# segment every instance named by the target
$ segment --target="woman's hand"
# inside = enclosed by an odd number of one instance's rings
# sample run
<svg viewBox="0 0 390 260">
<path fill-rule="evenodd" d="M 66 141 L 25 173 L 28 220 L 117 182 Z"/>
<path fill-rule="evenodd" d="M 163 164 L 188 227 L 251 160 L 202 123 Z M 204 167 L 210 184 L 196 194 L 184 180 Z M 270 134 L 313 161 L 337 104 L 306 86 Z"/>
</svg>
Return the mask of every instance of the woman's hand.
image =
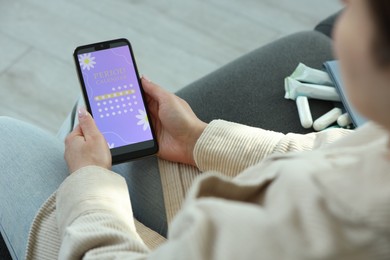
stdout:
<svg viewBox="0 0 390 260">
<path fill-rule="evenodd" d="M 193 156 L 193 152 L 196 142 L 204 130 L 207 124 L 198 119 L 186 101 L 164 90 L 157 85 L 142 77 L 142 85 L 147 97 L 148 107 L 151 114 L 153 126 L 154 126 L 159 144 L 159 151 L 158 156 L 163 159 L 181 163 L 189 164 L 195 166 L 195 162 Z"/>
<path fill-rule="evenodd" d="M 65 157 L 70 173 L 72 173 L 85 166 L 94 165 L 109 169 L 110 169 L 112 164 L 110 152 L 107 143 L 105 139 L 98 129 L 91 115 L 83 108 L 78 112 L 79 120 L 79 124 L 67 137 L 65 141 Z"/>
</svg>

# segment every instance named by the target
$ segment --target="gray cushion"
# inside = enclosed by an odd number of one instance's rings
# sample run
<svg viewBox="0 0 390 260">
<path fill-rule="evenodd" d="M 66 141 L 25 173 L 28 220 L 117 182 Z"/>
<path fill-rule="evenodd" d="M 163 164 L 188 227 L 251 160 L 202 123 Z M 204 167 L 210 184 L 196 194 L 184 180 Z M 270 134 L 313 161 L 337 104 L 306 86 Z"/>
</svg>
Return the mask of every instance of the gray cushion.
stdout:
<svg viewBox="0 0 390 260">
<path fill-rule="evenodd" d="M 332 38 L 333 29 L 336 21 L 339 16 L 342 12 L 342 10 L 337 13 L 330 16 L 324 20 L 319 23 L 315 28 L 315 30 L 320 32 L 326 35 L 331 38 Z"/>
</svg>

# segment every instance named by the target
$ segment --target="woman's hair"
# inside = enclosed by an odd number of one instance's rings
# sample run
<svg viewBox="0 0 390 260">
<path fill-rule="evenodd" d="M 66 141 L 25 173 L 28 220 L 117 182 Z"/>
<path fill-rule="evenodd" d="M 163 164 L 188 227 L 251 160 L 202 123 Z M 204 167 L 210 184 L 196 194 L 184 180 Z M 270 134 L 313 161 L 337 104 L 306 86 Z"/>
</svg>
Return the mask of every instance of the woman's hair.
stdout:
<svg viewBox="0 0 390 260">
<path fill-rule="evenodd" d="M 371 10 L 375 24 L 377 29 L 375 38 L 373 44 L 375 58 L 379 66 L 386 66 L 390 65 L 390 0 L 365 0 Z"/>
</svg>

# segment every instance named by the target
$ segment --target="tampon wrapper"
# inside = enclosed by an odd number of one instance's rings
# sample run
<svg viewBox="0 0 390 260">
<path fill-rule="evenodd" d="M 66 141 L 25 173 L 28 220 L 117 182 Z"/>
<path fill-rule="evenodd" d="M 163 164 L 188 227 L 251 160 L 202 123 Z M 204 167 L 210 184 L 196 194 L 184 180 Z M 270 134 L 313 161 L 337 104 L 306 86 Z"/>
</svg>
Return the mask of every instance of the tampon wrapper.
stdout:
<svg viewBox="0 0 390 260">
<path fill-rule="evenodd" d="M 285 92 L 286 90 L 285 98 L 295 100 L 299 96 L 305 96 L 309 98 L 322 100 L 333 101 L 340 101 L 340 98 L 335 88 L 333 87 L 302 83 L 290 77 L 285 79 Z"/>
<path fill-rule="evenodd" d="M 339 108 L 335 108 L 333 109 L 314 121 L 313 128 L 317 131 L 321 131 L 323 130 L 332 124 L 335 123 L 342 114 L 342 110 Z"/>
<path fill-rule="evenodd" d="M 321 85 L 332 86 L 334 85 L 330 77 L 329 78 L 329 74 L 323 71 L 315 69 L 309 67 L 304 64 L 300 63 L 291 76 L 291 78 L 292 78 L 299 81 L 308 83 Z"/>
<path fill-rule="evenodd" d="M 346 114 L 341 115 L 337 120 L 338 125 L 342 127 L 346 127 L 352 123 L 351 117 L 350 117 L 348 113 L 344 113 Z"/>
<path fill-rule="evenodd" d="M 311 128 L 313 124 L 313 120 L 312 117 L 308 100 L 308 98 L 303 96 L 299 96 L 296 100 L 297 107 L 300 120 L 302 127 L 306 128 Z"/>
</svg>

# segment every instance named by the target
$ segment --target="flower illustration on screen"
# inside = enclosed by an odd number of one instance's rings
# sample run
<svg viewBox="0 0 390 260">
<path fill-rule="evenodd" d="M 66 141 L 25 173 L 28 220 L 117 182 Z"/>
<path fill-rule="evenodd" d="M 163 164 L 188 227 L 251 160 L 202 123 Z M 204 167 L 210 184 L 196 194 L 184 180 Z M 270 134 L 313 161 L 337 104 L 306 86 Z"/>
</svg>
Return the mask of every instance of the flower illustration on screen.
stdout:
<svg viewBox="0 0 390 260">
<path fill-rule="evenodd" d="M 137 124 L 138 125 L 143 125 L 143 129 L 144 131 L 148 129 L 149 127 L 149 123 L 148 118 L 145 111 L 143 110 L 138 110 L 139 115 L 136 115 L 136 118 L 140 119 Z"/>
<path fill-rule="evenodd" d="M 86 68 L 88 71 L 92 68 L 94 68 L 94 65 L 97 63 L 93 60 L 95 60 L 95 57 L 91 56 L 91 53 L 86 53 L 88 54 L 83 54 L 79 55 L 79 61 L 80 65 L 84 71 Z"/>
</svg>

